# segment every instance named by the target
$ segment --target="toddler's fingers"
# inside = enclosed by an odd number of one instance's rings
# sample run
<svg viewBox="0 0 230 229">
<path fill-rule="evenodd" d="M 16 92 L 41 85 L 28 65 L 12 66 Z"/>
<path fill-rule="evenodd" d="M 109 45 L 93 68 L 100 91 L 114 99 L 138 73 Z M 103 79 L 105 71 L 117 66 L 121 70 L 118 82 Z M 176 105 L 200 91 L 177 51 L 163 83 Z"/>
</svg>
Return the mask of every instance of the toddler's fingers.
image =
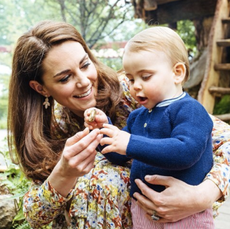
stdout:
<svg viewBox="0 0 230 229">
<path fill-rule="evenodd" d="M 101 145 L 111 145 L 113 143 L 113 139 L 111 138 L 105 137 L 101 139 L 100 142 Z"/>
<path fill-rule="evenodd" d="M 103 154 L 109 153 L 110 152 L 114 152 L 113 148 L 110 144 L 109 146 L 107 146 L 100 152 Z"/>
<path fill-rule="evenodd" d="M 114 137 L 113 136 L 114 131 L 108 128 L 102 128 L 101 130 L 100 128 L 100 133 L 104 135 L 106 135 L 110 137 Z M 105 126 L 105 125 L 106 124 L 102 125 Z"/>
</svg>

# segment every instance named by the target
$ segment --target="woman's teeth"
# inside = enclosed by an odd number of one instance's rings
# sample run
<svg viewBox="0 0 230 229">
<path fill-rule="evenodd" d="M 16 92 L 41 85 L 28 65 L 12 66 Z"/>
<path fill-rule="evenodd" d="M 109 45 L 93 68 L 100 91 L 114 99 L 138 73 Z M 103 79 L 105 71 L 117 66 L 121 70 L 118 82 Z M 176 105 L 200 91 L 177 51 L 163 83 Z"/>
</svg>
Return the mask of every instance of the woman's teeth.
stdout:
<svg viewBox="0 0 230 229">
<path fill-rule="evenodd" d="M 75 96 L 75 97 L 80 98 L 88 96 L 91 92 L 91 88 L 90 90 L 83 94 Z"/>
</svg>

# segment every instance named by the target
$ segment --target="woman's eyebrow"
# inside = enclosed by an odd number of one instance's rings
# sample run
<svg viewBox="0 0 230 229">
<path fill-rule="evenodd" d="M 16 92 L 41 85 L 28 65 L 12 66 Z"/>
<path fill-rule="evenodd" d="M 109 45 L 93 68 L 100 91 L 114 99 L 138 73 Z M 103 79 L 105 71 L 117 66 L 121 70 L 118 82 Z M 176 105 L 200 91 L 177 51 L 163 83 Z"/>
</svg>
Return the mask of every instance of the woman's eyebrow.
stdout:
<svg viewBox="0 0 230 229">
<path fill-rule="evenodd" d="M 83 57 L 80 62 L 80 65 L 87 57 L 88 59 L 88 54 L 86 53 Z"/>
<path fill-rule="evenodd" d="M 54 78 L 61 75 L 68 73 L 70 70 L 71 69 L 65 69 L 67 70 L 62 70 L 64 71 L 59 72 L 52 77 Z M 81 65 L 83 61 L 87 58 L 88 58 L 88 54 L 86 53 L 80 61 L 80 63 Z"/>
<path fill-rule="evenodd" d="M 54 78 L 61 75 L 68 73 L 70 70 L 71 69 L 67 69 L 65 70 L 64 70 L 54 75 L 53 78 Z"/>
</svg>

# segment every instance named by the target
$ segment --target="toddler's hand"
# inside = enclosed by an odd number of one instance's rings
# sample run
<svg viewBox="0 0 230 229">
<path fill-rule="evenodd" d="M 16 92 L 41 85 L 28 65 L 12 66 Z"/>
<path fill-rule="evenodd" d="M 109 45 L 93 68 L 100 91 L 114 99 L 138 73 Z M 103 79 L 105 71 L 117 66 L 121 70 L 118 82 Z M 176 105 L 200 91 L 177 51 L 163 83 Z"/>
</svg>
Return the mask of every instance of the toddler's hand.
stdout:
<svg viewBox="0 0 230 229">
<path fill-rule="evenodd" d="M 106 135 L 106 137 L 103 137 L 100 142 L 101 145 L 108 145 L 100 152 L 103 154 L 111 152 L 115 152 L 122 155 L 126 155 L 126 152 L 130 137 L 130 134 L 127 132 L 120 130 L 115 126 L 108 124 L 104 124 L 102 129 L 100 131 L 101 134 Z"/>
<path fill-rule="evenodd" d="M 94 107 L 92 108 L 88 108 L 90 109 L 85 110 L 84 115 L 84 123 L 85 127 L 87 127 L 91 130 L 93 129 L 100 128 L 102 127 L 104 123 L 108 123 L 108 119 L 105 113 L 99 109 L 98 109 Z"/>
</svg>

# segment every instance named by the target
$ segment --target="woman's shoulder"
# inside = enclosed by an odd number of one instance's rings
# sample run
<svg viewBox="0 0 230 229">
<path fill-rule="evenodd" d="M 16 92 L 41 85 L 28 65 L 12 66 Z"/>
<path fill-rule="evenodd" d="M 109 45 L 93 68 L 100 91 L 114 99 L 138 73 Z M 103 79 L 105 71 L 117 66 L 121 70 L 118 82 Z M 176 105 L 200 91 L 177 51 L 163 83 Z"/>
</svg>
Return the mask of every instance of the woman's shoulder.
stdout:
<svg viewBox="0 0 230 229">
<path fill-rule="evenodd" d="M 73 115 L 68 108 L 65 107 L 56 102 L 55 101 L 54 112 L 54 117 L 55 121 L 51 128 L 54 135 L 59 138 L 65 137 L 69 137 L 76 133 L 77 132 L 82 130 L 82 129 L 78 121 Z"/>
<path fill-rule="evenodd" d="M 128 107 L 131 113 L 132 110 L 134 110 L 139 107 L 138 103 L 137 102 L 131 95 L 129 88 L 129 81 L 124 72 L 125 71 L 119 71 L 118 74 L 118 78 L 123 91 L 123 99 L 124 105 Z"/>
<path fill-rule="evenodd" d="M 64 107 L 58 103 L 56 102 L 55 101 L 54 110 L 54 115 L 56 122 L 63 131 L 65 132 L 67 131 L 67 127 L 66 123 L 67 117 L 66 113 L 64 111 Z"/>
</svg>

